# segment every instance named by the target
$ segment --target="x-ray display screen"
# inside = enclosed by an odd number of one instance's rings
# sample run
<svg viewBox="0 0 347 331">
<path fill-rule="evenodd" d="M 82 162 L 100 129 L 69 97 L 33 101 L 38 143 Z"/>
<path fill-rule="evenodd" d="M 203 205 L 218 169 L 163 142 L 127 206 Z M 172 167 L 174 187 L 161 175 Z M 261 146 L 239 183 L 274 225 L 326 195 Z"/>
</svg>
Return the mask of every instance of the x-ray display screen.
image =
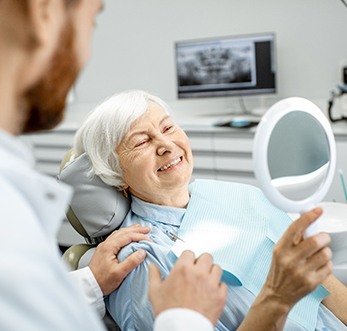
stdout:
<svg viewBox="0 0 347 331">
<path fill-rule="evenodd" d="M 208 97 L 249 94 L 276 93 L 276 85 L 275 81 L 276 75 L 275 50 L 275 37 L 273 33 L 268 34 L 226 37 L 201 40 L 176 42 L 175 46 L 178 98 Z"/>
</svg>

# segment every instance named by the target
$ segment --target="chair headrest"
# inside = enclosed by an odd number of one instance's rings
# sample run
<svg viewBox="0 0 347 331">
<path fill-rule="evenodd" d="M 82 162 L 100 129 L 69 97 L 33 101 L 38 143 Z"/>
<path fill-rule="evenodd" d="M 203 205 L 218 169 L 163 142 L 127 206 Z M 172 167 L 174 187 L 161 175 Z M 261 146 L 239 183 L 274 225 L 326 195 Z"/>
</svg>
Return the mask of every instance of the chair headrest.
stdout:
<svg viewBox="0 0 347 331">
<path fill-rule="evenodd" d="M 115 188 L 106 184 L 97 176 L 89 176 L 88 174 L 91 168 L 91 163 L 88 155 L 84 153 L 69 163 L 63 168 L 58 176 L 58 179 L 72 186 L 74 190 L 73 198 L 70 204 L 70 208 L 91 238 L 106 236 L 121 225 L 130 207 L 130 201 L 124 197 L 122 193 Z"/>
</svg>

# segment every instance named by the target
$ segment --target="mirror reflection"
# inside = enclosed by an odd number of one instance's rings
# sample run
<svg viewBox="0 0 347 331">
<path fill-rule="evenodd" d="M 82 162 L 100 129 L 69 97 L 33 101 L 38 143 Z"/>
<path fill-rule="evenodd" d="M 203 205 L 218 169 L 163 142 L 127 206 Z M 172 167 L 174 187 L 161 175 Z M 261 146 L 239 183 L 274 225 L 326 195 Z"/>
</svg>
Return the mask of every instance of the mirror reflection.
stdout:
<svg viewBox="0 0 347 331">
<path fill-rule="evenodd" d="M 319 121 L 315 117 L 308 113 L 294 110 L 286 114 L 276 123 L 270 136 L 268 147 L 267 160 L 272 186 L 288 199 L 296 201 L 300 201 L 306 199 L 319 190 L 324 183 L 328 173 L 330 162 L 330 155 L 329 142 L 325 130 Z"/>
</svg>

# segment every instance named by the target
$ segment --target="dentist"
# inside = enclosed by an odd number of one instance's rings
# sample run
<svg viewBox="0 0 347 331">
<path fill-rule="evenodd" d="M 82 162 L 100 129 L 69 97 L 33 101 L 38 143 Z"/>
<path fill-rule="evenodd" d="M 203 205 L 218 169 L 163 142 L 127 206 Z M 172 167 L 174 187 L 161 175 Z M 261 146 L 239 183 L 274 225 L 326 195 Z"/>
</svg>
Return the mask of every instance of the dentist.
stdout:
<svg viewBox="0 0 347 331">
<path fill-rule="evenodd" d="M 102 316 L 104 309 L 103 297 L 117 288 L 127 274 L 144 260 L 146 253 L 140 250 L 136 252 L 120 264 L 115 257 L 121 247 L 132 241 L 146 240 L 149 228 L 137 226 L 115 232 L 109 239 L 99 245 L 89 267 L 72 273 L 84 293 L 70 279 L 57 248 L 56 233 L 72 193 L 70 188 L 57 183 L 52 179 L 37 173 L 34 169 L 34 158 L 18 137 L 22 134 L 54 128 L 63 118 L 66 97 L 90 55 L 90 46 L 95 17 L 103 7 L 103 0 L 0 0 L 0 226 L 2 239 L 0 243 L 0 305 L 1 309 L 0 330 L 52 331 L 71 330 L 104 330 L 104 326 L 95 312 L 85 299 L 97 309 Z M 220 283 L 209 279 L 207 270 L 199 268 L 194 257 L 190 256 L 177 271 L 195 269 L 190 278 L 200 277 L 204 294 L 213 290 Z M 215 305 L 216 315 L 223 307 L 223 292 L 210 302 L 199 304 L 208 307 Z M 190 300 L 197 302 L 201 293 L 191 292 Z M 184 303 L 177 302 L 176 306 L 185 307 Z"/>
</svg>

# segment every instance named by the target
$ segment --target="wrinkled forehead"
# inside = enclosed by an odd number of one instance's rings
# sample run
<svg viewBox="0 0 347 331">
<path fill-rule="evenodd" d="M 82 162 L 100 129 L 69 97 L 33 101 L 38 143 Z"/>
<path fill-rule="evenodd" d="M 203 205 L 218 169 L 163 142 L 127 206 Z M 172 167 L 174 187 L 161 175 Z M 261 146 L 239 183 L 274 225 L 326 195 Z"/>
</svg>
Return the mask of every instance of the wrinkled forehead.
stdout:
<svg viewBox="0 0 347 331">
<path fill-rule="evenodd" d="M 149 101 L 147 107 L 145 111 L 131 126 L 132 127 L 137 125 L 138 126 L 142 124 L 146 124 L 147 122 L 158 121 L 162 120 L 162 118 L 166 117 L 164 118 L 170 117 L 170 115 L 168 111 L 160 105 L 151 101 Z"/>
<path fill-rule="evenodd" d="M 152 101 L 149 101 L 147 106 L 143 113 L 139 115 L 136 119 L 133 120 L 125 134 L 125 138 L 131 135 L 136 132 L 144 132 L 151 126 L 156 126 L 160 124 L 167 119 L 171 119 L 170 113 L 167 108 Z"/>
</svg>

